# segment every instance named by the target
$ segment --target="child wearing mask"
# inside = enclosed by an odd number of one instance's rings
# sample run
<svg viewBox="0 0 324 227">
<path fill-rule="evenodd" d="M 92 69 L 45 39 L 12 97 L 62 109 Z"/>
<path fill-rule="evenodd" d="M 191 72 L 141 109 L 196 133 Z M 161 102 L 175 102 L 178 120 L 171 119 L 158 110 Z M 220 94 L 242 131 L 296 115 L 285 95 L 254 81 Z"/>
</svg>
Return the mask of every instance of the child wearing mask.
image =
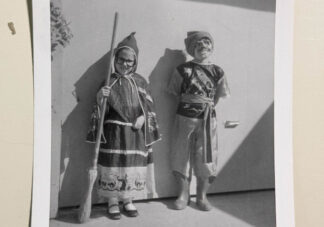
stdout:
<svg viewBox="0 0 324 227">
<path fill-rule="evenodd" d="M 223 70 L 218 66 L 210 62 L 210 57 L 213 53 L 214 47 L 213 39 L 209 33 L 204 31 L 193 31 L 187 33 L 187 37 L 185 40 L 186 51 L 193 57 L 193 60 L 179 65 L 174 72 L 168 84 L 168 91 L 179 99 L 174 129 L 175 134 L 172 138 L 171 163 L 173 172 L 179 187 L 179 193 L 174 205 L 176 209 L 180 210 L 185 208 L 190 201 L 190 194 L 189 189 L 193 169 L 197 179 L 197 194 L 196 201 L 198 208 L 204 211 L 208 211 L 212 208 L 206 196 L 207 191 L 216 176 L 217 146 L 216 115 L 215 106 L 220 98 L 229 96 L 230 93 Z"/>
</svg>

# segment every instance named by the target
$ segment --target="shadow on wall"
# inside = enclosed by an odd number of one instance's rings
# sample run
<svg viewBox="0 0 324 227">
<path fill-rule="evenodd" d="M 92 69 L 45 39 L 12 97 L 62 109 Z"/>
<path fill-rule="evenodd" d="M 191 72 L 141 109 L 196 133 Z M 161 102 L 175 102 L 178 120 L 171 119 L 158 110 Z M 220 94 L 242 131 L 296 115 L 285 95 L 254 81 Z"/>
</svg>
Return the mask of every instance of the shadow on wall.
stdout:
<svg viewBox="0 0 324 227">
<path fill-rule="evenodd" d="M 220 171 L 211 189 L 212 191 L 223 192 L 230 187 L 234 191 L 241 191 L 253 189 L 260 189 L 257 185 L 262 185 L 262 189 L 267 189 L 265 188 L 274 189 L 274 112 L 274 103 L 272 103 L 240 145 L 235 151 L 230 159 Z M 232 180 L 230 176 L 237 176 L 235 181 Z M 227 151 L 220 151 L 220 154 Z M 242 188 L 243 184 L 246 188 Z M 230 128 L 225 130 L 231 130 Z"/>
<path fill-rule="evenodd" d="M 167 159 L 170 148 L 170 135 L 171 134 L 173 122 L 169 120 L 174 118 L 176 110 L 177 101 L 174 96 L 166 92 L 167 85 L 173 72 L 178 65 L 186 61 L 186 56 L 184 52 L 180 50 L 165 49 L 164 55 L 159 59 L 155 67 L 149 77 L 149 85 L 155 104 L 156 111 L 161 135 L 162 133 L 162 141 L 158 142 L 154 147 L 154 159 L 158 160 L 155 164 L 155 171 L 160 173 L 155 175 L 156 179 L 156 189 L 159 197 L 164 197 L 166 192 L 170 191 L 170 184 L 173 178 L 170 171 L 168 157 Z M 171 187 L 175 189 L 177 187 Z"/>
<path fill-rule="evenodd" d="M 107 65 L 109 53 L 107 53 L 100 59 L 91 66 L 88 69 L 75 84 L 75 88 L 74 95 L 77 100 L 77 104 L 65 121 L 62 127 L 61 154 L 61 168 L 60 172 L 62 181 L 61 186 L 59 202 L 59 207 L 70 206 L 72 204 L 64 204 L 64 201 L 72 201 L 73 205 L 79 205 L 82 195 L 85 191 L 87 186 L 87 169 L 90 167 L 94 152 L 94 144 L 86 143 L 85 141 L 87 132 L 90 122 L 90 117 L 93 105 L 96 99 L 96 94 L 103 82 L 105 81 L 107 73 Z"/>
<path fill-rule="evenodd" d="M 274 115 L 274 103 L 272 103 L 240 145 L 235 151 L 230 159 L 220 171 L 211 188 L 212 191 L 223 192 L 227 193 L 210 201 L 215 208 L 254 226 L 275 226 L 275 192 L 271 190 L 266 192 L 254 192 L 236 193 L 240 191 L 250 190 L 251 188 L 263 190 L 267 188 L 272 190 L 274 187 Z M 230 188 L 237 192 L 233 194 L 228 194 L 226 188 Z M 267 185 L 269 187 L 257 188 L 258 185 Z M 234 182 L 230 176 L 236 176 Z M 242 188 L 242 185 L 246 186 L 246 189 Z M 260 220 L 259 216 L 263 216 Z"/>
<path fill-rule="evenodd" d="M 216 4 L 228 5 L 231 6 L 256 10 L 271 12 L 275 12 L 275 4 L 276 0 L 180 0 L 183 1 L 191 1 L 203 3 Z"/>
</svg>

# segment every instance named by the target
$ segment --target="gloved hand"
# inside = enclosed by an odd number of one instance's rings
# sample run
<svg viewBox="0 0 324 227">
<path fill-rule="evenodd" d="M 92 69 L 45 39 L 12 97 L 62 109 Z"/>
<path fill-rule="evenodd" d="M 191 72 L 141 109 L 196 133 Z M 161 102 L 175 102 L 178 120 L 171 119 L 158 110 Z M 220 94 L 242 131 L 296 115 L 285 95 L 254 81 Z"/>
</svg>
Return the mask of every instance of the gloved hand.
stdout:
<svg viewBox="0 0 324 227">
<path fill-rule="evenodd" d="M 142 115 L 138 117 L 133 125 L 133 128 L 139 130 L 137 129 L 141 129 L 145 121 L 144 115 Z"/>
</svg>

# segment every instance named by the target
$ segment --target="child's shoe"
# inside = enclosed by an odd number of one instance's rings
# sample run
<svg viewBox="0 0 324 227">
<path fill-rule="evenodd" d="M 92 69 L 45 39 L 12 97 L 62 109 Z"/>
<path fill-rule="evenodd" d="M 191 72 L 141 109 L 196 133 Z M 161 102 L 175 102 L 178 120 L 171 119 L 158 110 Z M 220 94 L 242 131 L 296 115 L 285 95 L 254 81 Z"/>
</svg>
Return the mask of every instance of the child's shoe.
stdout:
<svg viewBox="0 0 324 227">
<path fill-rule="evenodd" d="M 112 204 L 108 206 L 108 214 L 109 218 L 113 220 L 117 220 L 121 219 L 121 214 L 119 209 L 119 205 L 117 204 Z"/>
<path fill-rule="evenodd" d="M 197 206 L 200 210 L 205 211 L 209 211 L 213 208 L 212 207 L 208 200 L 206 199 L 203 200 L 197 199 L 196 204 L 197 202 Z"/>
<path fill-rule="evenodd" d="M 137 217 L 139 214 L 136 208 L 132 203 L 133 202 L 126 202 L 128 203 L 124 203 L 123 208 L 123 210 L 128 217 Z"/>
<path fill-rule="evenodd" d="M 187 200 L 179 198 L 176 199 L 174 203 L 174 206 L 176 210 L 182 210 L 186 208 L 186 206 L 190 204 L 190 195 L 188 192 L 188 196 Z"/>
</svg>

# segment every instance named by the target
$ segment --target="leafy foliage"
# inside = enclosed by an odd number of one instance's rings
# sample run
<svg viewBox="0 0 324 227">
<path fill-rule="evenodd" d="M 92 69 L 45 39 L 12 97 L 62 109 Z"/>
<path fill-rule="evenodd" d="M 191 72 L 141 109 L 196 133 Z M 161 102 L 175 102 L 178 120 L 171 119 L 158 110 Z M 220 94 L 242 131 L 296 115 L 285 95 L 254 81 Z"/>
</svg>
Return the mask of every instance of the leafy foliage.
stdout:
<svg viewBox="0 0 324 227">
<path fill-rule="evenodd" d="M 55 6 L 51 1 L 50 5 L 51 17 L 51 42 L 52 60 L 53 58 L 53 54 L 57 49 L 60 46 L 65 47 L 69 44 L 71 39 L 73 36 L 69 27 L 69 22 L 68 24 L 62 13 L 60 7 Z"/>
</svg>

